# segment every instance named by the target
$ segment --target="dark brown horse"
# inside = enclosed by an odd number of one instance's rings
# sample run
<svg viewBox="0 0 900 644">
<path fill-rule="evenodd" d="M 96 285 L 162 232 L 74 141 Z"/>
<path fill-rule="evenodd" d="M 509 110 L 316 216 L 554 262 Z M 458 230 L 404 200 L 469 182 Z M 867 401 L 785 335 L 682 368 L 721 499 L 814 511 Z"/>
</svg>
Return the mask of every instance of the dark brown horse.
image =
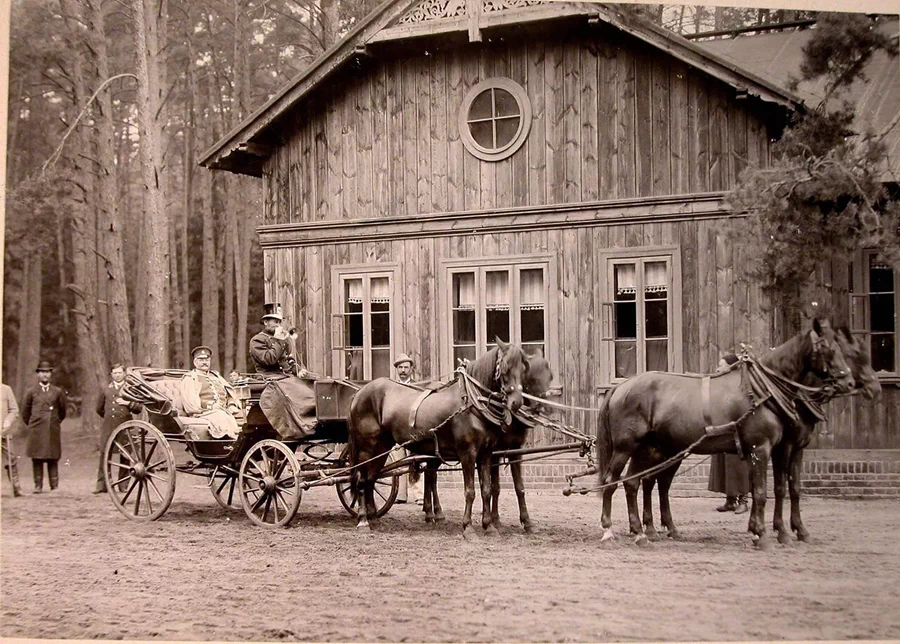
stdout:
<svg viewBox="0 0 900 644">
<path fill-rule="evenodd" d="M 784 436 L 772 451 L 775 501 L 774 509 L 773 528 L 780 543 L 785 544 L 792 540 L 783 520 L 784 492 L 789 491 L 791 506 L 790 525 L 800 541 L 809 541 L 809 533 L 802 521 L 800 510 L 801 476 L 803 452 L 814 434 L 815 426 L 819 419 L 809 411 L 805 405 L 799 405 L 798 410 L 802 423 L 786 425 Z M 855 391 L 870 401 L 881 394 L 881 386 L 872 368 L 866 347 L 852 335 L 846 327 L 839 327 L 836 332 L 836 340 L 854 379 L 856 387 Z M 668 493 L 673 479 L 680 465 L 680 461 L 667 469 L 641 480 L 643 491 L 643 524 L 646 535 L 651 539 L 659 538 L 654 523 L 652 505 L 652 491 L 655 483 L 659 484 L 658 492 L 662 524 L 667 528 L 667 535 L 671 538 L 678 538 L 679 534 L 672 518 Z M 626 477 L 645 470 L 664 461 L 665 457 L 655 449 L 638 452 L 632 458 Z M 802 383 L 812 387 L 823 385 L 822 381 L 810 373 Z"/>
<path fill-rule="evenodd" d="M 441 458 L 459 460 L 463 473 L 466 502 L 463 524 L 464 535 L 471 523 L 472 506 L 475 496 L 475 470 L 479 472 L 483 504 L 482 527 L 493 533 L 490 512 L 490 457 L 497 436 L 501 430 L 473 408 L 461 377 L 452 385 L 430 393 L 424 399 L 420 390 L 380 377 L 365 385 L 355 396 L 351 405 L 349 420 L 349 436 L 351 463 L 355 467 L 352 477 L 359 498 L 364 500 L 365 511 L 360 511 L 357 527 L 370 527 L 375 521 L 374 484 L 392 446 L 403 443 L 414 454 L 435 455 L 437 449 Z M 516 412 L 523 403 L 522 384 L 528 365 L 521 347 L 504 343 L 498 339 L 497 346 L 466 366 L 467 374 L 492 392 L 505 395 L 505 407 L 511 412 Z M 426 471 L 425 503 L 428 507 L 436 497 L 436 473 L 430 469 Z"/>
<path fill-rule="evenodd" d="M 540 353 L 526 357 L 529 365 L 523 385 L 525 393 L 537 397 L 546 397 L 552 382 L 552 372 L 548 361 Z M 533 533 L 533 527 L 526 505 L 524 483 L 522 475 L 522 455 L 513 455 L 508 457 L 508 461 L 518 502 L 520 522 L 526 533 Z M 519 449 L 525 444 L 530 426 L 516 418 L 506 432 L 500 433 L 495 446 L 495 450 Z M 500 456 L 492 456 L 491 475 L 491 513 L 493 525 L 499 529 L 500 523 L 498 506 L 500 490 Z M 534 410 L 538 410 L 540 403 L 528 405 Z"/>
<path fill-rule="evenodd" d="M 773 350 L 756 363 L 742 362 L 740 368 L 709 377 L 684 374 L 649 372 L 631 378 L 610 391 L 601 406 L 597 440 L 598 465 L 603 486 L 617 481 L 629 459 L 636 453 L 670 457 L 692 446 L 692 452 L 702 454 L 743 452 L 749 454 L 753 500 L 748 528 L 761 548 L 767 546 L 764 516 L 768 459 L 784 436 L 790 421 L 784 418 L 794 403 L 783 395 L 784 379 L 795 382 L 812 373 L 825 380 L 833 380 L 840 391 L 847 392 L 855 384 L 830 324 L 815 319 L 812 331 L 799 334 Z M 638 479 L 625 482 L 630 527 L 641 541 L 644 537 L 637 507 Z M 603 541 L 612 538 L 611 507 L 615 484 L 604 489 L 601 523 L 604 530 Z M 707 427 L 725 428 L 729 431 L 708 432 Z M 764 381 L 751 389 L 749 380 Z"/>
</svg>

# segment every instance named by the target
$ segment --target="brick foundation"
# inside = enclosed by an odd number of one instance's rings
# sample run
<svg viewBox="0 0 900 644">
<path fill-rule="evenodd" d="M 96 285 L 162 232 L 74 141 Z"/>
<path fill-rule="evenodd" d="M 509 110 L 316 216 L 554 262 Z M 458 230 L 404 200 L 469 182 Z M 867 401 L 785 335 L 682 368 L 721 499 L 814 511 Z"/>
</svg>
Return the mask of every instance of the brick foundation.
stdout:
<svg viewBox="0 0 900 644">
<path fill-rule="evenodd" d="M 804 495 L 850 498 L 900 498 L 900 450 L 807 450 L 804 454 L 802 487 Z M 525 464 L 524 469 L 526 489 L 533 490 L 561 491 L 566 485 L 565 476 L 585 470 L 586 460 L 569 455 L 560 455 Z M 682 465 L 671 489 L 671 495 L 675 497 L 713 497 L 718 495 L 707 490 L 709 462 L 706 456 L 690 456 Z M 461 487 L 462 481 L 460 472 L 441 473 L 440 483 L 449 487 Z M 576 485 L 591 487 L 596 485 L 596 474 L 575 480 Z M 512 483 L 507 467 L 501 467 L 501 483 L 504 488 L 511 489 Z M 773 495 L 773 478 L 770 464 L 768 479 L 769 496 Z"/>
</svg>

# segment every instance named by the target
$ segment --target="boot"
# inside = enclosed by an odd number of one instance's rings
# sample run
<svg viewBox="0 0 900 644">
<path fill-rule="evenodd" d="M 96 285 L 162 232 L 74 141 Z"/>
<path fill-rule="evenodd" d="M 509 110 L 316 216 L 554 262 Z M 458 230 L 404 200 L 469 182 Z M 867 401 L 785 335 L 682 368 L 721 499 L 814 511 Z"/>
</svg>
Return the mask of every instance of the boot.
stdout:
<svg viewBox="0 0 900 644">
<path fill-rule="evenodd" d="M 717 512 L 728 512 L 735 511 L 736 505 L 736 497 L 732 496 L 727 496 L 726 499 L 725 504 L 716 508 Z"/>
<path fill-rule="evenodd" d="M 51 491 L 57 489 L 59 484 L 58 467 L 58 460 L 48 460 L 47 465 L 49 478 L 49 482 Z"/>
<path fill-rule="evenodd" d="M 737 504 L 734 510 L 735 514 L 741 514 L 745 513 L 749 511 L 746 495 L 740 495 L 737 500 Z"/>
<path fill-rule="evenodd" d="M 43 462 L 38 459 L 32 459 L 33 476 L 34 486 L 34 494 L 38 494 L 42 493 L 43 479 Z"/>
</svg>

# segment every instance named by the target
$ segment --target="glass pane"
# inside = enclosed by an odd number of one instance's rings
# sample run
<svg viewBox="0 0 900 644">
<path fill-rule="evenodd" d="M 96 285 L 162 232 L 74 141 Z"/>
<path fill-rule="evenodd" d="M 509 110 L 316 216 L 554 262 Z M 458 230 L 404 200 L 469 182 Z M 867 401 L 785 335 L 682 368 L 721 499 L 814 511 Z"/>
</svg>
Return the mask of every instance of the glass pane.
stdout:
<svg viewBox="0 0 900 644">
<path fill-rule="evenodd" d="M 363 319 L 362 314 L 349 314 L 344 316 L 344 346 L 353 347 L 359 347 L 363 346 Z"/>
<path fill-rule="evenodd" d="M 371 327 L 372 347 L 390 347 L 390 317 L 389 313 L 373 313 L 371 316 Z"/>
<path fill-rule="evenodd" d="M 372 349 L 372 378 L 385 377 L 390 377 L 390 349 L 382 349 L 376 350 Z"/>
<path fill-rule="evenodd" d="M 614 266 L 614 281 L 615 293 L 614 300 L 619 301 L 636 299 L 636 283 L 635 276 L 636 268 L 634 264 L 620 264 Z"/>
<path fill-rule="evenodd" d="M 869 296 L 870 304 L 870 330 L 876 332 L 894 332 L 894 294 L 875 294 Z"/>
<path fill-rule="evenodd" d="M 646 349 L 647 371 L 668 371 L 668 349 L 667 340 L 651 340 L 646 342 Z"/>
<path fill-rule="evenodd" d="M 362 278 L 357 279 L 348 279 L 344 281 L 344 312 L 362 312 Z"/>
<path fill-rule="evenodd" d="M 509 271 L 487 271 L 485 281 L 486 289 L 486 304 L 488 308 L 492 308 L 505 306 L 508 307 L 510 303 Z"/>
<path fill-rule="evenodd" d="M 494 128 L 493 121 L 483 121 L 469 124 L 471 134 L 476 143 L 484 148 L 493 150 L 495 148 L 494 141 Z"/>
<path fill-rule="evenodd" d="M 636 303 L 632 302 L 619 302 L 614 305 L 614 314 L 615 318 L 614 322 L 616 339 L 633 338 L 637 338 L 636 323 Z"/>
<path fill-rule="evenodd" d="M 345 354 L 345 373 L 347 378 L 351 380 L 360 380 L 364 379 L 364 356 L 362 350 L 346 351 Z"/>
<path fill-rule="evenodd" d="M 459 364 L 459 360 L 464 360 L 475 361 L 475 346 L 461 346 L 459 347 L 454 347 L 454 369 Z"/>
<path fill-rule="evenodd" d="M 878 261 L 874 255 L 870 257 L 870 293 L 885 292 L 893 292 L 894 288 L 894 279 L 893 270 L 890 265 L 879 261 Z"/>
<path fill-rule="evenodd" d="M 511 118 L 506 118 L 496 121 L 497 138 L 496 147 L 503 148 L 512 142 L 518 131 L 520 120 L 519 116 Z"/>
<path fill-rule="evenodd" d="M 510 342 L 510 316 L 508 308 L 500 308 L 496 309 L 488 309 L 486 312 L 486 337 L 492 344 L 497 336 L 505 342 Z"/>
<path fill-rule="evenodd" d="M 475 343 L 475 310 L 458 310 L 453 312 L 453 343 L 458 344 Z"/>
<path fill-rule="evenodd" d="M 523 306 L 533 304 L 544 304 L 545 297 L 544 290 L 543 269 L 540 268 L 536 269 L 524 269 L 520 271 L 520 302 Z"/>
<path fill-rule="evenodd" d="M 615 344 L 615 377 L 620 378 L 629 377 L 636 374 L 636 342 L 633 341 L 627 342 L 616 341 Z"/>
<path fill-rule="evenodd" d="M 872 367 L 874 371 L 884 371 L 891 372 L 895 371 L 894 362 L 894 350 L 895 342 L 893 334 L 873 334 L 871 337 L 871 347 Z"/>
<path fill-rule="evenodd" d="M 454 308 L 467 308 L 474 309 L 475 303 L 475 273 L 456 273 L 453 275 L 452 294 Z"/>
<path fill-rule="evenodd" d="M 532 305 L 528 307 L 523 306 L 520 317 L 521 333 L 521 342 L 543 342 L 545 339 L 544 311 L 542 307 Z"/>
<path fill-rule="evenodd" d="M 490 119 L 493 115 L 491 90 L 487 89 L 479 94 L 473 101 L 469 111 L 468 120 L 486 119 Z"/>
<path fill-rule="evenodd" d="M 494 99 L 495 103 L 494 116 L 499 117 L 510 116 L 514 115 L 519 116 L 520 110 L 518 102 L 512 94 L 501 88 L 494 88 Z"/>
<path fill-rule="evenodd" d="M 646 325 L 645 338 L 663 337 L 667 337 L 668 333 L 667 318 L 668 300 L 650 300 L 645 303 L 646 318 L 645 316 Z"/>
</svg>

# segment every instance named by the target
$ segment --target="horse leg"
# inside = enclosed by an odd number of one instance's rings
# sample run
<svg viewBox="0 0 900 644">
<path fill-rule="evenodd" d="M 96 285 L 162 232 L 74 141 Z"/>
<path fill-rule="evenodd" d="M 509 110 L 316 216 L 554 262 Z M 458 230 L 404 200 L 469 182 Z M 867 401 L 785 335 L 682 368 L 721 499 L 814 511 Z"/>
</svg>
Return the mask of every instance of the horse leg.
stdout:
<svg viewBox="0 0 900 644">
<path fill-rule="evenodd" d="M 783 441 L 773 449 L 771 456 L 773 468 L 775 499 L 773 517 L 773 529 L 776 533 L 778 542 L 785 545 L 792 541 L 790 533 L 785 527 L 783 519 L 783 508 L 786 490 L 787 464 L 790 457 L 790 447 Z"/>
<path fill-rule="evenodd" d="M 652 494 L 656 481 L 656 477 L 648 477 L 641 480 L 643 495 L 643 510 L 642 508 L 644 530 L 646 535 L 651 541 L 655 541 L 659 540 L 659 535 L 655 527 L 654 523 L 652 503 Z"/>
<path fill-rule="evenodd" d="M 446 519 L 441 506 L 438 493 L 437 481 L 439 464 L 435 464 L 431 470 L 431 474 L 433 477 L 433 483 L 431 491 L 432 498 L 433 520 L 436 523 L 445 521 Z"/>
<path fill-rule="evenodd" d="M 670 505 L 669 491 L 674 478 L 680 463 L 676 463 L 664 470 L 657 475 L 657 479 L 660 508 L 661 522 L 667 529 L 669 538 L 674 539 L 678 539 L 680 535 L 673 521 Z"/>
<path fill-rule="evenodd" d="M 434 492 L 436 487 L 436 473 L 431 463 L 427 463 L 423 474 L 424 478 L 423 491 L 423 511 L 425 514 L 425 521 L 430 524 L 435 522 L 435 518 L 433 500 L 435 496 Z"/>
<path fill-rule="evenodd" d="M 522 469 L 521 454 L 510 458 L 510 470 L 518 502 L 520 523 L 527 534 L 533 533 L 534 527 L 529 515 L 526 504 L 524 483 L 522 473 Z"/>
<path fill-rule="evenodd" d="M 611 514 L 612 500 L 617 485 L 610 485 L 603 490 L 603 502 L 601 518 L 601 526 L 603 529 L 603 535 L 600 542 L 604 542 L 616 538 L 612 528 Z M 621 451 L 614 451 L 610 461 L 606 472 L 601 480 L 601 484 L 606 485 L 618 481 L 630 455 Z"/>
<path fill-rule="evenodd" d="M 465 507 L 463 519 L 463 536 L 468 536 L 468 530 L 471 524 L 472 507 L 475 499 L 475 480 L 476 456 L 469 450 L 459 452 L 459 458 L 463 475 L 465 495 Z"/>
<path fill-rule="evenodd" d="M 767 441 L 754 447 L 750 455 L 750 468 L 752 495 L 753 501 L 748 525 L 748 529 L 754 536 L 754 540 L 759 549 L 767 549 L 769 545 L 765 524 L 765 515 L 767 475 L 767 469 L 771 449 Z"/>
<path fill-rule="evenodd" d="M 499 529 L 501 526 L 499 515 L 499 506 L 498 508 L 500 489 L 500 458 L 492 455 L 491 460 L 491 519 L 494 526 Z"/>
<path fill-rule="evenodd" d="M 490 452 L 485 450 L 477 459 L 477 466 L 481 490 L 482 502 L 482 527 L 486 534 L 491 535 L 497 535 L 499 532 L 492 520 L 491 502 L 492 500 L 492 478 L 491 473 L 493 456 Z"/>
<path fill-rule="evenodd" d="M 789 484 L 789 489 L 791 505 L 791 512 L 790 519 L 791 529 L 796 532 L 798 540 L 804 542 L 808 542 L 810 537 L 810 533 L 805 527 L 802 521 L 800 510 L 801 476 L 803 457 L 803 449 L 795 449 L 791 455 L 788 466 Z"/>
</svg>

